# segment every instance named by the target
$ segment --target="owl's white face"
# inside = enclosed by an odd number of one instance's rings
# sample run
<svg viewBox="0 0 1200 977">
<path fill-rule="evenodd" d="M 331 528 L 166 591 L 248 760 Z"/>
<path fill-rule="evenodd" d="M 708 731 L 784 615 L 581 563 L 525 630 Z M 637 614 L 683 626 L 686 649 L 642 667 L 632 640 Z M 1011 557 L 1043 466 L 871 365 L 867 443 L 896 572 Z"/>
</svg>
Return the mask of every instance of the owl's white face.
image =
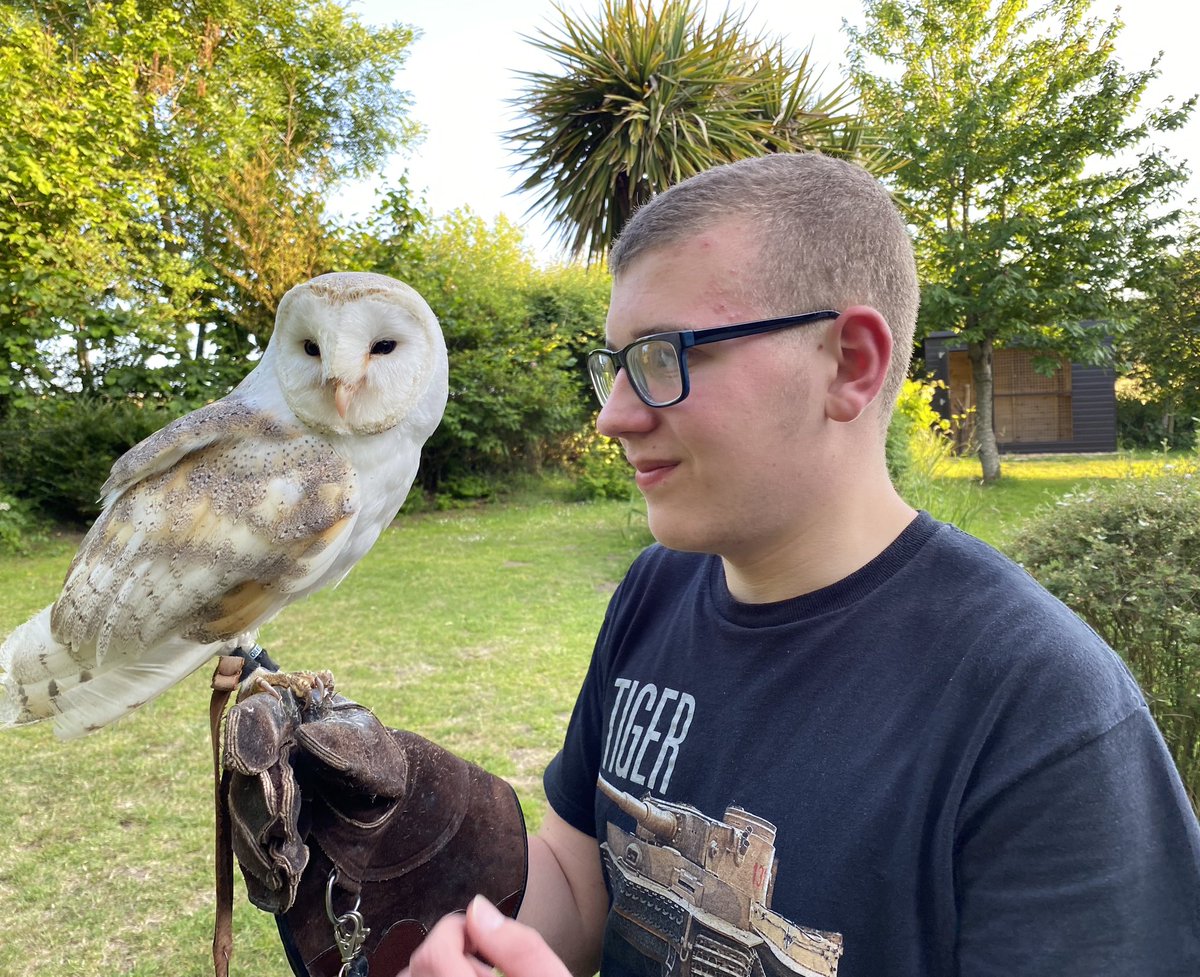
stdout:
<svg viewBox="0 0 1200 977">
<path fill-rule="evenodd" d="M 299 419 L 315 429 L 342 434 L 377 434 L 405 421 L 405 427 L 426 438 L 439 422 L 447 397 L 447 360 L 444 340 L 436 318 L 421 296 L 407 285 L 383 275 L 360 273 L 332 273 L 315 278 L 290 290 L 279 303 L 275 329 L 260 368 L 273 363 L 284 398 Z"/>
</svg>

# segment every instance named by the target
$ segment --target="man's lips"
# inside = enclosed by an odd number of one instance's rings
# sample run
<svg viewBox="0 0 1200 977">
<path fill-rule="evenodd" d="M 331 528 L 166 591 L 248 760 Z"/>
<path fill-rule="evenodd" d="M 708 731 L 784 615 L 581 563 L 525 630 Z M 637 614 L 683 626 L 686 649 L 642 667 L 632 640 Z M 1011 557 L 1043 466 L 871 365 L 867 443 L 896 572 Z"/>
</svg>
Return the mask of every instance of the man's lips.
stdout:
<svg viewBox="0 0 1200 977">
<path fill-rule="evenodd" d="M 648 459 L 639 459 L 630 461 L 636 471 L 635 480 L 638 486 L 643 490 L 658 484 L 665 480 L 676 467 L 678 463 L 673 461 Z"/>
</svg>

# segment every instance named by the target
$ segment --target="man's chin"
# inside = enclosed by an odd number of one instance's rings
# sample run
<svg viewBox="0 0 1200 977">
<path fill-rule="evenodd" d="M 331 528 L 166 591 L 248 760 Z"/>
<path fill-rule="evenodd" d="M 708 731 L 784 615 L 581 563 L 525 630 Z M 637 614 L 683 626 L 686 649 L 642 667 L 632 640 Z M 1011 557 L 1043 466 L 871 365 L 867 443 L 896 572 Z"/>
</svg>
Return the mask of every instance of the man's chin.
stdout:
<svg viewBox="0 0 1200 977">
<path fill-rule="evenodd" d="M 694 523 L 690 525 L 686 522 L 682 525 L 676 520 L 664 513 L 655 514 L 654 507 L 647 505 L 647 519 L 650 533 L 658 543 L 667 548 L 683 552 L 711 552 L 704 537 L 697 533 Z"/>
</svg>

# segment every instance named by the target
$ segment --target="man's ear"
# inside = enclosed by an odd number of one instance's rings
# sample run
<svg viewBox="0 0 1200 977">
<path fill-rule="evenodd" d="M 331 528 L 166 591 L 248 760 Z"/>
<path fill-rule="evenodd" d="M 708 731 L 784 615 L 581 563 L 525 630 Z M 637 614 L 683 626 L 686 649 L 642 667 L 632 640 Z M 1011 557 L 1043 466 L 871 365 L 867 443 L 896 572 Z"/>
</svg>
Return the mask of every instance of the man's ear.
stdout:
<svg viewBox="0 0 1200 977">
<path fill-rule="evenodd" d="M 826 335 L 827 344 L 837 363 L 836 375 L 826 391 L 826 415 L 832 420 L 849 423 L 859 417 L 877 397 L 890 367 L 893 344 L 890 328 L 882 315 L 870 306 L 853 306 L 842 312 Z"/>
</svg>

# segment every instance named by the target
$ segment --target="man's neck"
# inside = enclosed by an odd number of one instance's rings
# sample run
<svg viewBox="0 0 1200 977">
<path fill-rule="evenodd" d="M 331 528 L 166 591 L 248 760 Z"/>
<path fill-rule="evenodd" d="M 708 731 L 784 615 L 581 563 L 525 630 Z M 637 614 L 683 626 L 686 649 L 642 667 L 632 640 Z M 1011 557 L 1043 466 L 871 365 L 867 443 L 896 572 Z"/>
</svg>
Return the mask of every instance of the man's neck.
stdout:
<svg viewBox="0 0 1200 977">
<path fill-rule="evenodd" d="M 842 580 L 876 558 L 897 538 L 916 516 L 916 512 L 889 487 L 887 493 L 876 499 L 869 508 L 859 507 L 858 512 L 848 512 L 843 505 L 817 519 L 808 520 L 805 526 L 790 536 L 782 538 L 752 554 L 722 557 L 728 589 L 734 598 L 745 603 L 771 603 L 814 592 Z"/>
</svg>

